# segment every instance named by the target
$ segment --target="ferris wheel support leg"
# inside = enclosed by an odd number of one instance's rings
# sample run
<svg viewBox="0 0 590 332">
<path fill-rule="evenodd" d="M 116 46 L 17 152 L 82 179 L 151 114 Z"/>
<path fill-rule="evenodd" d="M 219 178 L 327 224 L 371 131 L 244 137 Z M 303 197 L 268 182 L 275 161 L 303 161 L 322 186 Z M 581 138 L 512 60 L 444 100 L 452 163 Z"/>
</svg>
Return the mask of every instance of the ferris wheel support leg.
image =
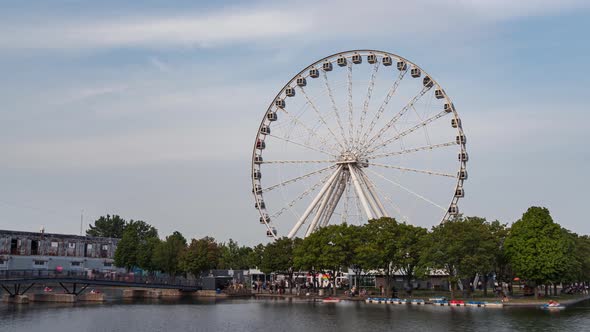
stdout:
<svg viewBox="0 0 590 332">
<path fill-rule="evenodd" d="M 369 189 L 369 185 L 365 178 L 364 173 L 360 168 L 356 168 L 355 171 L 360 183 L 361 188 L 374 214 L 375 218 L 380 218 L 384 215 L 383 214 L 375 200 L 375 199 Z"/>
<path fill-rule="evenodd" d="M 334 180 L 327 191 L 322 200 L 311 223 L 308 228 L 305 235 L 306 237 L 310 235 L 316 228 L 321 217 L 325 214 L 327 205 L 331 198 L 338 184 L 340 176 Z"/>
<path fill-rule="evenodd" d="M 320 223 L 320 227 L 324 227 L 327 226 L 341 198 L 346 188 L 346 186 L 349 177 L 348 172 L 343 171 L 339 180 L 337 189 L 336 190 L 322 219 Z"/>
<path fill-rule="evenodd" d="M 358 195 L 362 205 L 365 210 L 368 219 L 374 219 L 374 217 L 373 212 L 372 212 L 366 197 L 363 190 L 362 190 L 360 182 L 355 172 L 355 171 L 354 167 L 349 164 L 348 163 L 348 168 L 349 168 L 352 179 L 353 184 Z"/>
<path fill-rule="evenodd" d="M 293 228 L 288 235 L 289 238 L 293 238 L 308 217 L 313 210 L 315 208 L 326 192 L 331 186 L 337 176 L 341 171 L 341 165 L 338 168 L 325 184 L 309 206 Z"/>
<path fill-rule="evenodd" d="M 362 177 L 363 177 L 366 184 L 369 192 L 373 199 L 377 205 L 382 217 L 389 217 L 385 208 L 379 197 L 373 184 L 370 180 L 366 174 L 366 173 L 361 171 L 360 173 Z"/>
</svg>

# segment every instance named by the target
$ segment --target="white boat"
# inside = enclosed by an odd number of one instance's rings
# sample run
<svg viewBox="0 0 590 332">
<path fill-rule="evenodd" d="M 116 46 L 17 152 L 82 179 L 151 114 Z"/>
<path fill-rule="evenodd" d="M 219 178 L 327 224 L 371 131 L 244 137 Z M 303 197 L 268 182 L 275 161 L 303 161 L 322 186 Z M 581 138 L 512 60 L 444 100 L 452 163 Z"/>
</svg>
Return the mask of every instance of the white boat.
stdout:
<svg viewBox="0 0 590 332">
<path fill-rule="evenodd" d="M 496 308 L 503 308 L 503 303 L 501 302 L 485 302 L 485 307 Z"/>
</svg>

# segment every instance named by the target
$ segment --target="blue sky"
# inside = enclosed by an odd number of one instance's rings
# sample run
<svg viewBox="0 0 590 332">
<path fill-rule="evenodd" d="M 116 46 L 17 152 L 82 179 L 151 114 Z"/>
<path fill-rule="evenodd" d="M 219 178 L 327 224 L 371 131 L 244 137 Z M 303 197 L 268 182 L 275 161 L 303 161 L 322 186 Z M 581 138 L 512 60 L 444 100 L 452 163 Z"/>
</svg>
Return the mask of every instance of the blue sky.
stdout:
<svg viewBox="0 0 590 332">
<path fill-rule="evenodd" d="M 250 196 L 249 161 L 254 134 L 266 107 L 283 84 L 301 69 L 320 58 L 339 51 L 364 48 L 383 50 L 405 56 L 429 71 L 452 97 L 464 121 L 470 155 L 467 197 L 461 201 L 462 212 L 513 223 L 530 205 L 546 205 L 560 224 L 579 233 L 590 233 L 585 213 L 590 183 L 586 162 L 590 161 L 587 101 L 590 69 L 587 33 L 590 29 L 590 4 L 586 1 L 431 0 L 409 1 L 374 1 L 370 4 L 350 1 L 235 2 L 151 1 L 122 3 L 114 1 L 91 2 L 74 0 L 2 2 L 0 8 L 0 161 L 2 168 L 0 176 L 0 229 L 38 230 L 43 224 L 49 232 L 77 233 L 82 208 L 87 222 L 108 213 L 151 222 L 164 236 L 177 229 L 190 238 L 211 235 L 223 241 L 231 237 L 247 245 L 266 241 Z"/>
</svg>

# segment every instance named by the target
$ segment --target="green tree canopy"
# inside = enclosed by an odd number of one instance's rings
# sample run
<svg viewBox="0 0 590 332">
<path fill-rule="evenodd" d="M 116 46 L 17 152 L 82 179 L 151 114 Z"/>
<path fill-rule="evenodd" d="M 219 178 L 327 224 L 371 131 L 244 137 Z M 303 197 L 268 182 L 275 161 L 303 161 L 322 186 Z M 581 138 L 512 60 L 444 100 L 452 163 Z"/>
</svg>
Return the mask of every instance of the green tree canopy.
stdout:
<svg viewBox="0 0 590 332">
<path fill-rule="evenodd" d="M 135 221 L 131 220 L 126 226 L 121 239 L 118 244 L 114 257 L 115 265 L 121 267 L 125 267 L 128 271 L 134 267 L 140 267 L 141 265 L 151 267 L 151 265 L 142 253 L 142 250 L 145 250 L 149 238 L 158 238 L 158 234 L 157 229 L 143 221 Z M 140 258 L 144 257 L 140 264 Z M 152 245 L 155 241 L 151 241 Z"/>
<path fill-rule="evenodd" d="M 217 268 L 222 269 L 249 269 L 249 256 L 252 250 L 253 249 L 246 246 L 241 246 L 234 240 L 230 239 L 228 243 L 224 243 L 219 246 L 220 251 L 221 255 Z"/>
<path fill-rule="evenodd" d="M 331 225 L 321 228 L 305 238 L 294 250 L 294 267 L 310 271 L 314 269 L 318 271 L 331 271 L 331 281 L 335 286 L 335 274 L 342 269 L 347 269 L 352 264 L 356 246 L 358 242 L 357 240 L 360 234 L 360 227 L 343 224 L 338 225 Z"/>
<path fill-rule="evenodd" d="M 95 220 L 94 225 L 89 225 L 89 229 L 85 232 L 87 236 L 102 237 L 118 238 L 118 239 L 122 238 L 124 230 L 126 226 L 126 221 L 118 215 L 108 215 L 106 216 L 101 216 L 99 219 Z"/>
<path fill-rule="evenodd" d="M 204 271 L 212 269 L 216 267 L 219 261 L 220 255 L 220 249 L 214 238 L 210 237 L 205 237 L 199 240 L 193 239 L 187 249 L 181 257 L 179 265 L 180 264 L 182 271 L 190 273 L 195 276 L 199 276 Z"/>
<path fill-rule="evenodd" d="M 451 285 L 451 296 L 453 297 L 457 282 L 461 279 L 469 281 L 478 273 L 487 275 L 493 268 L 493 263 L 498 249 L 489 225 L 484 218 L 474 217 L 458 217 L 434 227 L 428 237 L 424 249 L 423 264 L 431 268 L 444 270 L 448 274 L 448 278 Z"/>
<path fill-rule="evenodd" d="M 144 242 L 140 243 L 137 254 L 137 266 L 146 271 L 150 271 L 151 272 L 160 270 L 160 268 L 155 264 L 154 259 L 155 252 L 157 247 L 161 244 L 161 240 L 157 237 L 148 237 Z"/>
<path fill-rule="evenodd" d="M 155 268 L 172 276 L 177 275 L 181 271 L 179 262 L 181 257 L 186 249 L 187 245 L 187 241 L 181 233 L 176 231 L 169 236 L 167 236 L 165 241 L 159 241 L 158 245 L 154 248 L 152 261 Z"/>
<path fill-rule="evenodd" d="M 505 250 L 514 271 L 518 277 L 529 282 L 533 282 L 535 287 L 547 282 L 556 281 L 567 272 L 572 263 L 570 259 L 575 259 L 573 252 L 574 242 L 552 218 L 547 208 L 539 207 L 530 207 L 517 222 L 512 225 L 510 233 L 505 242 Z"/>
<path fill-rule="evenodd" d="M 294 266 L 294 249 L 302 240 L 298 238 L 292 239 L 287 237 L 283 237 L 267 244 L 264 249 L 264 253 L 261 261 L 260 270 L 267 274 L 273 272 L 292 273 Z"/>
</svg>

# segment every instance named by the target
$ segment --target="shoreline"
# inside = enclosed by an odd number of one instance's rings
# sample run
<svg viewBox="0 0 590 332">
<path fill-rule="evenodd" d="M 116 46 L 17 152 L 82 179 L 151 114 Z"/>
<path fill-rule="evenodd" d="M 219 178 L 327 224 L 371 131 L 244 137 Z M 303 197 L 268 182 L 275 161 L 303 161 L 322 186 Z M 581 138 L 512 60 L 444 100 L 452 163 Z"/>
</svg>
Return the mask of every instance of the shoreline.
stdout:
<svg viewBox="0 0 590 332">
<path fill-rule="evenodd" d="M 19 296 L 25 299 L 10 298 L 6 294 L 2 294 L 3 302 L 9 304 L 43 303 L 62 302 L 76 303 L 87 302 L 106 302 L 126 300 L 163 300 L 167 302 L 174 301 L 180 302 L 189 300 L 229 300 L 233 299 L 278 300 L 295 300 L 299 302 L 321 302 L 328 297 L 351 302 L 364 302 L 368 297 L 349 297 L 341 294 L 336 296 L 326 294 L 322 296 L 316 294 L 310 295 L 255 293 L 245 291 L 233 293 L 218 293 L 210 291 L 183 292 L 171 290 L 145 289 L 129 288 L 108 288 L 98 294 L 85 294 L 78 296 L 60 293 L 43 293 L 35 292 Z M 535 308 L 547 303 L 550 298 L 536 300 L 532 299 L 517 298 L 503 304 L 503 307 L 522 308 Z M 569 298 L 552 298 L 566 307 L 585 301 L 590 300 L 590 295 L 582 295 Z M 496 298 L 456 298 L 457 300 L 470 301 L 478 301 L 501 302 Z M 432 304 L 427 298 L 437 296 L 421 296 L 419 294 L 408 298 L 412 299 L 424 299 L 426 304 Z M 65 297 L 69 298 L 64 302 Z"/>
<path fill-rule="evenodd" d="M 255 299 L 288 299 L 307 300 L 311 302 L 321 301 L 330 296 L 320 296 L 314 295 L 306 296 L 286 294 L 265 294 L 261 293 L 259 294 L 252 294 Z M 527 302 L 517 302 L 519 301 L 511 302 L 511 301 L 503 303 L 503 307 L 526 308 L 535 308 L 547 303 L 548 299 L 540 300 L 527 300 Z M 584 295 L 579 297 L 568 299 L 558 301 L 566 307 L 585 301 L 590 300 L 590 295 Z M 335 296 L 342 301 L 363 302 L 367 299 L 364 297 L 357 297 Z M 458 298 L 459 300 L 468 301 L 478 301 L 501 302 L 488 298 L 474 298 L 468 299 Z M 425 304 L 433 304 L 426 300 Z M 421 297 L 412 297 L 415 299 L 419 299 Z"/>
</svg>

